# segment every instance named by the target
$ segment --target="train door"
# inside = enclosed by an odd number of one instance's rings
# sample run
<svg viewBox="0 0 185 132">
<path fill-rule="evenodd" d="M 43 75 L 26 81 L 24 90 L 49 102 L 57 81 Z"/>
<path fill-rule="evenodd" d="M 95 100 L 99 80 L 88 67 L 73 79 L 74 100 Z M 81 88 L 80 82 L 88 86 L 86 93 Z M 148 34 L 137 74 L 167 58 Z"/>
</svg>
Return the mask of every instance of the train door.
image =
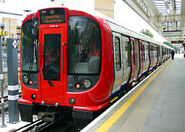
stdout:
<svg viewBox="0 0 185 132">
<path fill-rule="evenodd" d="M 145 66 L 145 47 L 144 43 L 146 42 L 142 41 L 141 42 L 141 46 L 140 49 L 141 47 L 140 53 L 141 51 L 141 56 L 140 56 L 142 61 L 141 66 L 141 72 L 140 70 L 141 73 L 141 77 L 144 72 Z"/>
<path fill-rule="evenodd" d="M 154 68 L 158 67 L 157 66 L 158 60 L 158 48 L 156 44 L 154 44 Z"/>
<path fill-rule="evenodd" d="M 150 44 L 149 48 L 150 46 L 149 50 L 150 54 L 150 69 L 148 70 L 152 70 L 152 69 L 154 65 L 154 46 L 153 45 L 155 44 L 151 43 Z"/>
<path fill-rule="evenodd" d="M 124 69 L 123 67 L 124 72 L 122 73 L 124 73 L 123 78 L 122 85 L 127 84 L 129 80 L 130 76 L 131 68 L 131 54 L 130 50 L 131 52 L 130 47 L 131 49 L 130 45 L 130 41 L 128 37 L 124 36 L 122 36 L 123 50 L 123 58 L 122 56 L 123 65 Z"/>
<path fill-rule="evenodd" d="M 145 57 L 144 50 L 144 46 L 142 40 L 140 40 L 139 44 L 140 42 L 139 46 L 140 58 L 140 65 L 139 78 L 140 78 L 143 70 L 144 60 L 144 55 Z"/>
<path fill-rule="evenodd" d="M 114 75 L 115 77 L 114 84 L 112 93 L 114 93 L 120 89 L 122 83 L 123 69 L 123 64 L 121 59 L 122 57 L 122 44 L 121 35 L 116 33 L 113 33 L 113 41 L 114 57 L 114 69 L 115 73 L 114 71 L 115 75 Z"/>
<path fill-rule="evenodd" d="M 159 65 L 161 65 L 162 61 L 162 47 L 163 46 L 159 45 Z"/>
<path fill-rule="evenodd" d="M 132 82 L 133 82 L 136 69 L 136 63 L 135 50 L 135 45 L 134 47 L 135 43 L 133 38 L 131 38 L 131 61 L 132 63 L 131 62 L 132 66 L 131 70 L 132 68 L 131 72 L 132 70 L 131 75 L 130 84 L 132 84 Z"/>
<path fill-rule="evenodd" d="M 163 62 L 165 62 L 165 47 L 163 47 Z"/>
<path fill-rule="evenodd" d="M 63 103 L 63 96 L 66 83 L 65 84 L 64 77 L 65 73 L 64 72 L 64 55 L 63 57 L 64 51 L 64 29 L 62 28 L 53 28 L 51 29 L 42 29 L 41 32 L 42 36 L 41 41 L 41 66 L 40 87 L 42 100 L 46 103 Z"/>
<path fill-rule="evenodd" d="M 136 69 L 135 70 L 134 81 L 137 82 L 138 80 L 139 73 L 140 69 L 140 50 L 139 52 L 140 48 L 140 46 L 139 48 L 140 44 L 138 39 L 135 39 L 134 42 L 135 58 L 135 63 Z"/>
<path fill-rule="evenodd" d="M 141 73 L 147 73 L 147 72 L 149 68 L 149 63 L 150 65 L 149 60 L 149 43 L 147 42 L 143 42 L 144 50 L 143 48 L 144 52 L 144 58 L 143 62 L 144 60 L 143 67 L 143 72 Z"/>
<path fill-rule="evenodd" d="M 157 62 L 157 66 L 160 65 L 160 45 L 158 45 L 157 48 L 157 59 L 158 57 Z"/>
</svg>

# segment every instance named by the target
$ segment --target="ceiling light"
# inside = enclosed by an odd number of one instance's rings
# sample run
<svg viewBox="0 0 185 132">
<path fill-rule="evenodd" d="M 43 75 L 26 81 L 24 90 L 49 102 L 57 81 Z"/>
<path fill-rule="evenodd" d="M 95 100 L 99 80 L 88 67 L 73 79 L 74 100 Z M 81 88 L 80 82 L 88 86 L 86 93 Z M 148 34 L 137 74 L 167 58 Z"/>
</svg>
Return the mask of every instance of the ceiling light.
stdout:
<svg viewBox="0 0 185 132">
<path fill-rule="evenodd" d="M 170 9 L 167 9 L 167 13 L 170 14 Z"/>
</svg>

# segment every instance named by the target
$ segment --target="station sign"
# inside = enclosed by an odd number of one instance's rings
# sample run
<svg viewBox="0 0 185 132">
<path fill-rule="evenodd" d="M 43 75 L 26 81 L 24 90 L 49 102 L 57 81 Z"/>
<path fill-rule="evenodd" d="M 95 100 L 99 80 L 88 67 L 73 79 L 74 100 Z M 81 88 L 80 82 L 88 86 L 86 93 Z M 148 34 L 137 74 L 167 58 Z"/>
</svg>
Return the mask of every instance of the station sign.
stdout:
<svg viewBox="0 0 185 132">
<path fill-rule="evenodd" d="M 18 44 L 16 40 L 15 40 L 12 42 L 12 46 L 15 48 L 17 48 Z"/>
<path fill-rule="evenodd" d="M 7 32 L 5 31 L 0 31 L 0 36 L 7 36 Z"/>
<path fill-rule="evenodd" d="M 165 37 L 171 37 L 182 36 L 182 31 L 180 30 L 173 30 L 169 31 L 163 31 L 162 36 Z"/>
</svg>

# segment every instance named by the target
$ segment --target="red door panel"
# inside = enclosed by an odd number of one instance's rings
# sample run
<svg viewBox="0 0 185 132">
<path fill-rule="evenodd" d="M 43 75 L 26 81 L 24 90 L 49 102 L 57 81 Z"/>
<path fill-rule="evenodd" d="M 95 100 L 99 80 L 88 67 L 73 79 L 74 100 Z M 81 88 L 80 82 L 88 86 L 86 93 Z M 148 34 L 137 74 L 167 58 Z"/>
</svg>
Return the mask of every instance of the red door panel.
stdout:
<svg viewBox="0 0 185 132">
<path fill-rule="evenodd" d="M 51 29 L 42 29 L 41 34 L 42 34 L 41 51 L 41 74 L 42 74 L 40 79 L 41 83 L 40 84 L 40 88 L 42 100 L 43 101 L 47 104 L 48 103 L 63 103 L 64 90 L 66 90 L 66 83 L 63 81 L 65 80 L 64 77 L 65 73 L 64 72 L 64 68 L 61 62 L 64 62 L 63 52 L 64 52 L 63 48 L 64 38 L 64 29 L 62 28 L 53 28 Z"/>
</svg>

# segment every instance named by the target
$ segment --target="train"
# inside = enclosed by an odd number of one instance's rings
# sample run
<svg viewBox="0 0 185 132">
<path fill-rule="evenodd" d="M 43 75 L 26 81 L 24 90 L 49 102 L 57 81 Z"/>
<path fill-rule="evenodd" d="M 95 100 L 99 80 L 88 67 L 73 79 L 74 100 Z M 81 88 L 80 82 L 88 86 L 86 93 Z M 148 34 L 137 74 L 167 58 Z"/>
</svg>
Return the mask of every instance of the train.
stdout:
<svg viewBox="0 0 185 132">
<path fill-rule="evenodd" d="M 22 121 L 32 122 L 34 114 L 40 119 L 50 121 L 60 119 L 68 113 L 69 113 L 77 124 L 85 120 L 91 120 L 93 119 L 131 89 L 135 85 L 153 71 L 160 65 L 170 58 L 170 54 L 173 49 L 152 39 L 142 34 L 130 30 L 113 20 L 96 15 L 83 11 L 70 9 L 62 7 L 54 7 L 41 9 L 34 13 L 27 16 L 24 20 L 21 27 L 21 32 L 20 61 L 20 77 L 22 96 L 18 101 L 18 106 Z"/>
</svg>

